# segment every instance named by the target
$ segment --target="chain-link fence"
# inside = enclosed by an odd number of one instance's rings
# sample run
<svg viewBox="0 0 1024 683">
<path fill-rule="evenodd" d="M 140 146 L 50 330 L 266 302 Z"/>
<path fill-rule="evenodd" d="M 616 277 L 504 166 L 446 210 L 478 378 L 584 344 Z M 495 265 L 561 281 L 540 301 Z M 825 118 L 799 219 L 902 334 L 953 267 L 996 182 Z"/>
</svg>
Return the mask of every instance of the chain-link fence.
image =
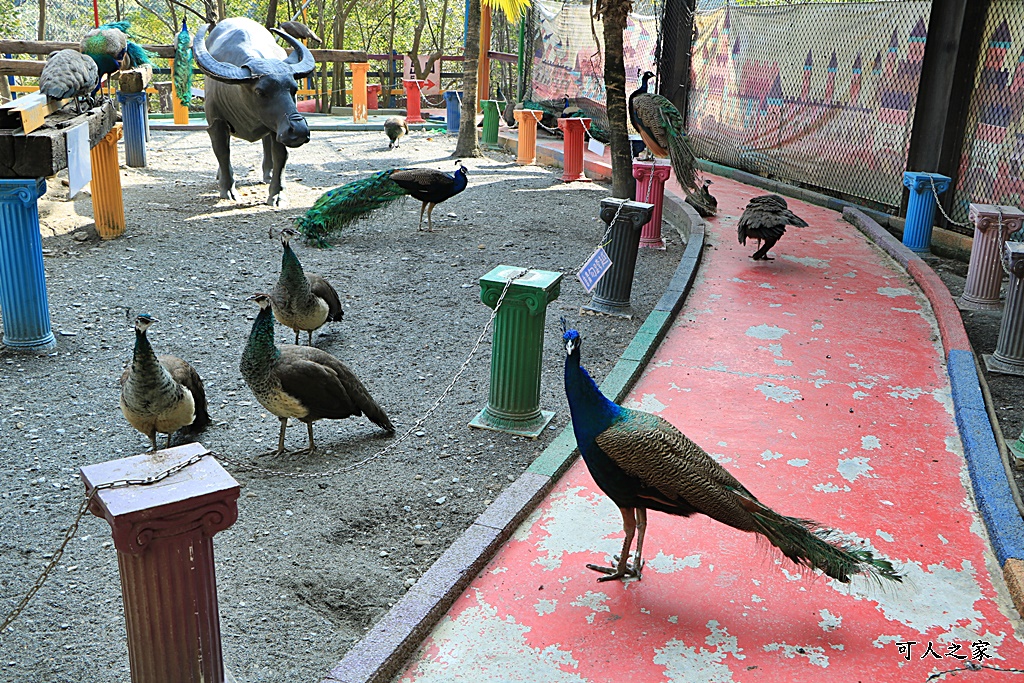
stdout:
<svg viewBox="0 0 1024 683">
<path fill-rule="evenodd" d="M 887 209 L 899 206 L 931 6 L 928 1 L 906 1 L 752 6 L 723 5 L 715 9 L 700 9 L 695 16 L 695 37 L 691 65 L 693 80 L 690 96 L 688 132 L 700 157 L 758 174 L 824 190 Z"/>
</svg>

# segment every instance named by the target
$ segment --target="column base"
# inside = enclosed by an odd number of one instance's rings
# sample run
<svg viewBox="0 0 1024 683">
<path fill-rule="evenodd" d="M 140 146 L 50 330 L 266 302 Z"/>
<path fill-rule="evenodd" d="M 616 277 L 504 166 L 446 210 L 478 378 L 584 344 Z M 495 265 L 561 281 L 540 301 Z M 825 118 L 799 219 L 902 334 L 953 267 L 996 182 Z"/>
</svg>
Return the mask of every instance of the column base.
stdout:
<svg viewBox="0 0 1024 683">
<path fill-rule="evenodd" d="M 1016 361 L 998 358 L 993 354 L 984 354 L 983 359 L 986 367 L 989 372 L 1011 375 L 1024 376 L 1024 360 Z"/>
<path fill-rule="evenodd" d="M 956 303 L 959 309 L 964 310 L 1002 310 L 1003 304 L 1000 299 L 984 299 L 972 297 L 964 293 L 962 296 L 956 299 Z"/>
<path fill-rule="evenodd" d="M 1008 444 L 1007 445 L 1009 453 L 1016 461 L 1014 464 L 1019 468 L 1024 468 L 1024 443 L 1019 437 L 1018 439 Z"/>
<path fill-rule="evenodd" d="M 634 311 L 629 303 L 621 304 L 613 302 L 599 301 L 595 296 L 589 304 L 583 306 L 579 309 L 581 314 L 595 314 L 605 315 L 627 319 L 632 319 Z"/>
<path fill-rule="evenodd" d="M 469 422 L 469 427 L 503 432 L 535 439 L 543 432 L 554 416 L 555 412 L 541 410 L 537 416 L 531 418 L 519 419 L 497 416 L 486 407 Z"/>
<path fill-rule="evenodd" d="M 663 238 L 651 239 L 646 239 L 642 237 L 639 243 L 639 248 L 647 248 L 659 250 L 667 250 L 666 244 Z"/>
<path fill-rule="evenodd" d="M 38 354 L 45 353 L 52 350 L 57 346 L 55 337 L 51 332 L 39 340 L 21 341 L 12 341 L 3 336 L 2 345 L 6 350 L 16 353 L 34 353 Z"/>
</svg>

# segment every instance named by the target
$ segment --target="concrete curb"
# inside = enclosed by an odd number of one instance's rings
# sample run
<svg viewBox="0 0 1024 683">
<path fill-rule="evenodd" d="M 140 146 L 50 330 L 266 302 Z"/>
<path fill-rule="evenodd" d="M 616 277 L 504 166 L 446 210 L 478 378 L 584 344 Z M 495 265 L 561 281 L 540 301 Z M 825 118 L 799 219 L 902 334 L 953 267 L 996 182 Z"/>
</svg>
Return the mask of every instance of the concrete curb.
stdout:
<svg viewBox="0 0 1024 683">
<path fill-rule="evenodd" d="M 985 522 L 993 549 L 1003 570 L 1004 578 L 1018 612 L 1024 615 L 1024 526 L 1006 480 L 1007 475 L 995 439 L 979 381 L 977 363 L 958 310 L 948 290 L 934 271 L 919 257 L 904 246 L 864 212 L 852 207 L 843 209 L 843 218 L 853 224 L 878 246 L 903 265 L 928 297 L 939 325 L 942 342 L 947 354 L 947 370 L 950 380 L 957 424 L 963 444 L 975 500 Z"/>
<path fill-rule="evenodd" d="M 390 680 L 473 579 L 570 466 L 576 457 L 576 442 L 570 425 L 561 432 L 514 483 L 507 487 L 461 536 L 443 553 L 420 579 L 392 608 L 331 670 L 322 683 L 382 683 Z M 664 218 L 677 227 L 687 244 L 678 266 L 664 293 L 612 370 L 601 384 L 600 390 L 617 402 L 622 400 L 639 377 L 644 367 L 667 332 L 693 284 L 703 251 L 705 232 L 704 222 L 691 207 L 676 196 L 665 193 Z M 538 146 L 538 162 L 544 148 Z"/>
</svg>

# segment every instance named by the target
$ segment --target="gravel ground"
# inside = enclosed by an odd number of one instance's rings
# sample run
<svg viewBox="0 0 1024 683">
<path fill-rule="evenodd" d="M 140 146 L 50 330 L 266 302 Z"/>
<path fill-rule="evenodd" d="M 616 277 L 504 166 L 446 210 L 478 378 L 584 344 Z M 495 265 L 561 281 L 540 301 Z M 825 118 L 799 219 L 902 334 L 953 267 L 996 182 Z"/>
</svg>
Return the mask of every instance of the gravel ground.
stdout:
<svg viewBox="0 0 1024 683">
<path fill-rule="evenodd" d="M 257 457 L 276 444 L 278 422 L 256 403 L 236 368 L 257 308 L 244 298 L 272 286 L 279 272 L 280 245 L 266 236 L 310 205 L 323 189 L 381 168 L 417 164 L 452 170 L 453 139 L 416 132 L 390 153 L 383 133 L 315 133 L 311 143 L 293 152 L 286 171 L 288 210 L 264 207 L 267 188 L 259 180 L 260 144 L 232 143 L 243 203 L 217 199 L 213 157 L 206 133 L 152 133 L 148 169 L 122 169 L 128 234 L 111 242 L 99 242 L 92 230 L 88 198 L 66 201 L 67 189 L 54 179 L 41 206 L 51 316 L 59 347 L 38 358 L 0 352 L 0 505 L 0 615 L 6 614 L 33 583 L 83 499 L 78 467 L 143 452 L 149 441 L 130 427 L 118 410 L 118 377 L 134 346 L 130 317 L 145 311 L 162 320 L 149 333 L 156 352 L 177 354 L 192 363 L 204 378 L 214 423 L 199 439 L 212 451 L 267 467 L 319 473 L 362 460 L 390 442 L 369 420 L 321 421 L 314 426 L 320 451 L 297 459 Z M 490 334 L 449 396 L 416 435 L 379 460 L 348 474 L 307 481 L 233 472 L 243 486 L 238 523 L 214 538 L 226 663 L 239 681 L 317 681 L 498 494 L 527 467 L 569 418 L 561 387 L 560 315 L 580 323 L 587 340 L 588 366 L 603 379 L 658 298 L 680 259 L 682 244 L 672 230 L 667 253 L 645 250 L 638 261 L 633 320 L 579 317 L 579 307 L 589 299 L 577 281 L 567 274 L 560 297 L 548 309 L 541 403 L 557 412 L 552 428 L 536 441 L 466 428 L 470 419 L 485 405 L 488 390 Z M 350 227 L 329 251 L 296 245 L 303 266 L 330 279 L 342 295 L 346 315 L 315 343 L 348 362 L 403 433 L 428 409 L 470 352 L 491 313 L 479 300 L 478 278 L 499 263 L 570 272 L 593 251 L 603 232 L 597 205 L 608 189 L 593 183 L 562 184 L 548 169 L 517 166 L 508 154 L 468 161 L 470 188 L 435 210 L 435 233 L 415 231 L 419 202 L 409 201 Z M 116 557 L 106 523 L 90 515 L 42 590 L 1 640 L 0 681 L 122 683 L 129 675 Z M 305 446 L 305 427 L 293 422 L 286 441 L 290 449 Z M 278 343 L 291 342 L 291 332 L 278 328 Z"/>
</svg>

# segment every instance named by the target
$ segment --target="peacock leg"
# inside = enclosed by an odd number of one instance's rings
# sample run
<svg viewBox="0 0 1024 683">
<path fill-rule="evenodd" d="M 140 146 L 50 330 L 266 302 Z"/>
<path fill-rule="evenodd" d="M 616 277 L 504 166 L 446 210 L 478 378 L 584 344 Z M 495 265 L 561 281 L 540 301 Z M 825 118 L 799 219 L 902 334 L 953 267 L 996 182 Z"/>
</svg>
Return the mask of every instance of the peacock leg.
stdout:
<svg viewBox="0 0 1024 683">
<path fill-rule="evenodd" d="M 280 455 L 284 452 L 285 448 L 284 444 L 288 418 L 282 417 L 281 419 L 280 417 L 281 425 L 279 436 L 279 440 L 278 449 L 275 455 Z"/>
<path fill-rule="evenodd" d="M 169 449 L 171 448 L 171 440 L 172 434 L 168 432 L 167 437 L 167 443 L 166 448 Z"/>
<path fill-rule="evenodd" d="M 418 232 L 422 229 L 422 221 L 424 210 L 427 204 L 428 203 L 424 202 L 422 203 L 421 204 L 421 208 L 419 216 Z"/>
<path fill-rule="evenodd" d="M 308 448 L 301 451 L 297 451 L 297 453 L 313 453 L 315 449 L 314 439 L 313 432 L 313 421 L 306 421 L 307 426 L 308 436 Z"/>
<path fill-rule="evenodd" d="M 157 441 L 157 435 L 155 429 L 148 434 L 151 444 L 151 451 L 154 452 L 158 450 Z"/>
<path fill-rule="evenodd" d="M 636 531 L 636 517 L 634 508 L 620 508 L 625 536 L 622 549 L 615 567 L 609 567 L 593 564 L 586 564 L 587 568 L 608 575 L 598 578 L 599 583 L 617 579 L 637 576 L 635 569 L 628 564 L 632 542 Z"/>
<path fill-rule="evenodd" d="M 433 232 L 432 227 L 432 213 L 433 209 L 436 205 L 436 203 L 431 203 L 427 205 L 428 227 L 428 232 Z"/>
<path fill-rule="evenodd" d="M 635 555 L 633 565 L 633 570 L 637 579 L 641 579 L 641 573 L 643 565 L 642 554 L 642 548 L 644 540 L 647 523 L 646 508 L 636 508 L 637 539 Z"/>
<path fill-rule="evenodd" d="M 312 346 L 312 332 L 311 330 L 307 330 L 307 342 L 308 346 Z"/>
</svg>

